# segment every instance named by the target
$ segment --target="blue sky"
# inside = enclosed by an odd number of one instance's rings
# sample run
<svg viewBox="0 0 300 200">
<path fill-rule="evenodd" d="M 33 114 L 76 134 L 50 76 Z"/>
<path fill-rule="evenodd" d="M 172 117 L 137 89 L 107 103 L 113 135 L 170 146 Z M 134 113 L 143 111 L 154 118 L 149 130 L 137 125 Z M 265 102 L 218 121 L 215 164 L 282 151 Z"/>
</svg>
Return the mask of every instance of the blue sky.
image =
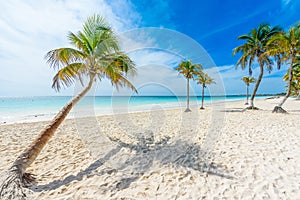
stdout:
<svg viewBox="0 0 300 200">
<path fill-rule="evenodd" d="M 74 95 L 74 87 L 64 90 L 58 94 L 51 87 L 52 78 L 55 72 L 45 63 L 44 56 L 51 49 L 69 46 L 66 35 L 68 31 L 76 32 L 80 30 L 86 18 L 94 13 L 98 13 L 105 17 L 120 36 L 123 50 L 127 52 L 137 65 L 138 71 L 138 76 L 130 79 L 139 89 L 140 95 L 185 95 L 185 81 L 174 69 L 182 59 L 191 59 L 204 65 L 206 72 L 216 79 L 217 84 L 210 87 L 206 94 L 244 94 L 245 86 L 241 80 L 242 76 L 247 75 L 247 71 L 235 70 L 235 64 L 238 58 L 232 56 L 232 49 L 242 43 L 237 40 L 238 36 L 247 33 L 253 28 L 264 22 L 280 26 L 287 29 L 299 20 L 300 0 L 268 0 L 262 1 L 254 0 L 250 1 L 218 0 L 203 1 L 163 0 L 88 0 L 48 0 L 34 1 L 8 0 L 0 2 L 1 11 L 0 22 L 0 96 L 70 95 Z M 258 93 L 279 93 L 285 90 L 285 84 L 280 80 L 286 69 L 284 65 L 282 70 L 278 71 L 275 66 L 272 74 L 266 72 Z M 105 95 L 118 94 L 125 95 L 132 94 L 127 90 L 116 91 L 106 79 L 95 86 L 95 95 Z M 199 95 L 201 90 L 198 84 L 191 83 L 192 94 Z M 254 76 L 258 75 L 257 64 L 254 64 Z M 146 29 L 152 26 L 156 29 Z"/>
</svg>

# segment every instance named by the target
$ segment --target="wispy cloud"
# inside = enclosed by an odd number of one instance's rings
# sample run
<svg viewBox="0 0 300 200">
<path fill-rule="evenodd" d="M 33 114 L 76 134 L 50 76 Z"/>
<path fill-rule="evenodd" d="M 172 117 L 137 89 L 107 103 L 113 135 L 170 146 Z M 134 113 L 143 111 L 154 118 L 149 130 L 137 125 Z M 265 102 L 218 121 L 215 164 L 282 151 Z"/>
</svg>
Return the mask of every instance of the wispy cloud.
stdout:
<svg viewBox="0 0 300 200">
<path fill-rule="evenodd" d="M 99 13 L 107 19 L 115 30 L 119 32 L 138 27 L 139 18 L 139 14 L 133 10 L 126 0 L 120 0 L 114 1 L 123 7 L 117 6 L 113 7 L 103 0 L 92 0 L 87 3 L 85 0 L 73 1 L 69 0 L 63 1 L 54 1 L 50 0 L 34 1 L 0 1 L 1 10 L 0 21 L 0 65 L 1 69 L 0 78 L 1 82 L 0 86 L 1 96 L 8 95 L 18 96 L 21 95 L 51 95 L 56 94 L 50 87 L 54 73 L 45 62 L 43 58 L 46 52 L 52 49 L 65 46 L 69 46 L 66 35 L 68 31 L 76 32 L 81 29 L 82 25 L 87 17 L 95 13 Z M 61 92 L 63 94 L 72 94 L 72 89 Z M 123 14 L 120 9 L 127 11 Z"/>
<path fill-rule="evenodd" d="M 141 18 L 141 24 L 139 24 L 143 27 L 149 27 L 149 26 L 153 27 L 157 27 L 174 29 L 176 28 L 176 24 L 174 23 L 172 19 L 173 15 L 177 15 L 173 11 L 172 6 L 173 2 L 168 0 L 149 0 L 145 1 L 135 0 L 131 0 L 129 1 L 134 3 L 134 7 L 138 12 L 142 13 Z"/>
<path fill-rule="evenodd" d="M 247 23 L 250 19 L 255 17 L 259 15 L 268 11 L 268 10 L 269 9 L 264 7 L 260 9 L 256 9 L 256 11 L 241 18 L 239 18 L 232 22 L 219 27 L 217 27 L 211 31 L 206 33 L 207 34 L 200 35 L 202 36 L 198 39 L 204 39 L 213 35 L 219 33 L 237 26 L 244 23 Z"/>
<path fill-rule="evenodd" d="M 282 0 L 282 4 L 285 5 L 289 5 L 287 4 L 291 3 L 292 0 Z"/>
<path fill-rule="evenodd" d="M 224 86 L 226 94 L 243 94 L 245 85 L 241 79 L 244 76 L 248 76 L 248 70 L 235 69 L 237 68 L 233 65 L 229 65 L 227 66 L 218 66 L 217 69 L 207 69 L 206 72 L 207 73 L 216 80 L 217 83 L 220 84 L 219 80 Z M 284 64 L 280 70 L 275 69 L 270 73 L 264 71 L 264 76 L 259 88 L 258 93 L 277 93 L 285 91 L 285 84 L 282 80 L 283 75 L 286 73 L 287 68 Z M 253 70 L 253 77 L 257 78 L 260 72 L 259 67 L 255 66 Z M 212 85 L 210 87 L 212 91 L 216 90 L 216 86 Z M 255 85 L 252 83 L 251 88 Z"/>
<path fill-rule="evenodd" d="M 191 38 L 181 33 L 167 29 L 137 29 L 149 22 L 157 26 L 169 24 L 171 28 L 176 26 L 171 22 L 172 11 L 167 1 L 153 1 L 147 7 L 147 11 L 142 15 L 131 1 L 125 0 L 106 1 L 102 0 L 90 0 L 88 3 L 84 0 L 73 1 L 69 0 L 61 1 L 44 0 L 38 1 L 21 1 L 13 0 L 0 2 L 1 11 L 0 20 L 0 96 L 49 95 L 57 95 L 50 87 L 54 73 L 45 62 L 44 55 L 49 50 L 69 45 L 66 35 L 68 31 L 76 32 L 80 30 L 86 18 L 94 13 L 99 13 L 105 17 L 120 36 L 122 50 L 128 53 L 137 65 L 138 76 L 130 80 L 139 88 L 142 94 L 166 94 L 185 95 L 186 80 L 173 69 L 182 59 L 190 59 L 195 63 L 204 64 L 206 72 L 216 79 L 217 84 L 208 87 L 211 94 L 222 94 L 224 87 L 227 94 L 243 93 L 244 86 L 240 78 L 248 73 L 245 71 L 237 70 L 231 65 L 217 67 L 202 46 Z M 278 88 L 284 89 L 284 84 L 281 80 L 282 71 L 274 70 L 273 75 L 266 74 L 260 90 L 264 92 L 272 90 L 270 83 L 278 92 Z M 103 95 L 116 94 L 108 80 L 103 80 L 97 87 L 97 95 Z M 259 10 L 251 15 L 207 33 L 206 37 L 237 25 L 263 11 Z M 200 94 L 199 85 L 191 81 L 192 94 Z M 73 88 L 62 91 L 61 95 L 73 95 Z M 152 4 L 157 7 L 158 14 L 152 16 L 151 8 Z M 288 5 L 294 4 L 292 0 L 284 2 Z M 254 77 L 259 72 L 255 68 Z M 120 90 L 125 94 L 129 90 Z M 141 2 L 140 9 L 144 8 Z"/>
<path fill-rule="evenodd" d="M 289 21 L 293 18 L 295 18 L 294 16 L 298 16 L 298 13 L 300 8 L 300 1 L 296 0 L 282 0 L 281 3 L 281 15 L 285 16 L 277 20 L 282 23 L 291 22 Z M 296 20 L 300 20 L 298 19 L 300 18 L 296 17 Z M 297 21 L 292 21 L 292 23 L 295 23 Z M 292 24 L 287 24 L 290 25 Z"/>
</svg>

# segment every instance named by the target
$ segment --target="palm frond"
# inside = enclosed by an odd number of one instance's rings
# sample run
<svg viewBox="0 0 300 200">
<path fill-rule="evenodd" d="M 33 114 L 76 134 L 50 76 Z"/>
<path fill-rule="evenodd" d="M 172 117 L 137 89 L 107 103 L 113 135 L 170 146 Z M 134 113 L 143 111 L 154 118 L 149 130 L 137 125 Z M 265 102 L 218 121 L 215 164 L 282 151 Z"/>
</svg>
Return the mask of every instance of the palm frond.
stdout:
<svg viewBox="0 0 300 200">
<path fill-rule="evenodd" d="M 256 81 L 257 80 L 253 77 L 249 76 L 244 76 L 242 79 L 245 84 L 248 85 L 252 83 L 255 83 Z"/>
<path fill-rule="evenodd" d="M 263 60 L 264 65 L 266 65 L 266 68 L 269 73 L 271 73 L 271 72 L 273 69 L 273 62 L 270 58 L 269 60 L 269 57 L 264 57 Z"/>
<path fill-rule="evenodd" d="M 114 71 L 119 71 L 123 73 L 128 74 L 131 76 L 132 76 L 136 75 L 136 71 L 135 64 L 125 53 L 121 52 L 116 52 L 114 53 L 113 53 L 105 55 L 97 60 L 97 62 L 96 71 L 100 73 L 105 73 L 106 70 L 111 68 L 112 69 L 116 70 Z"/>
<path fill-rule="evenodd" d="M 119 74 L 116 79 L 117 80 L 111 80 L 112 85 L 114 85 L 118 91 L 119 89 L 119 87 L 127 87 L 134 91 L 135 93 L 139 93 L 138 92 L 134 85 L 124 76 L 120 74 Z"/>
<path fill-rule="evenodd" d="M 103 55 L 108 54 L 112 52 L 117 52 L 119 51 L 118 42 L 115 38 L 107 38 L 107 36 L 103 36 L 99 38 L 99 42 L 98 42 L 94 52 L 96 57 L 103 57 Z"/>
<path fill-rule="evenodd" d="M 216 83 L 213 78 L 209 77 L 209 75 L 205 73 L 201 72 L 203 73 L 201 73 L 197 76 L 195 80 L 197 80 L 197 84 L 202 84 L 206 85 L 210 84 L 214 84 Z"/>
<path fill-rule="evenodd" d="M 114 33 L 104 18 L 98 15 L 94 15 L 94 16 L 88 18 L 85 24 L 84 25 L 83 35 L 85 35 L 87 40 L 89 43 L 91 47 L 94 51 L 97 47 L 99 50 L 99 45 L 101 44 L 107 47 L 104 49 L 112 49 L 115 51 L 119 51 L 119 47 L 118 42 Z M 108 51 L 104 52 L 107 53 Z"/>
<path fill-rule="evenodd" d="M 68 33 L 68 38 L 71 44 L 73 45 L 84 52 L 88 53 L 90 50 L 87 45 L 85 40 L 82 40 L 79 35 L 80 35 L 80 31 L 78 34 L 78 36 L 71 32 Z"/>
<path fill-rule="evenodd" d="M 244 56 L 241 56 L 237 62 L 236 67 L 237 70 L 238 66 L 242 66 L 240 67 L 244 70 L 246 67 L 247 62 L 248 64 L 248 56 L 246 55 L 242 55 Z"/>
<path fill-rule="evenodd" d="M 93 38 L 94 34 L 100 31 L 106 31 L 111 29 L 111 28 L 105 19 L 99 15 L 95 14 L 94 16 L 88 17 L 83 26 L 83 30 L 84 34 L 88 36 L 89 37 Z"/>
<path fill-rule="evenodd" d="M 233 49 L 233 56 L 237 54 L 237 53 L 244 52 L 245 51 L 245 47 L 246 46 L 243 45 L 239 46 Z"/>
<path fill-rule="evenodd" d="M 85 46 L 84 50 L 85 50 L 87 54 L 91 55 L 93 52 L 92 42 L 90 38 L 88 38 L 85 34 L 80 31 L 79 31 L 77 35 L 78 35 L 78 36 L 84 43 L 84 48 Z"/>
<path fill-rule="evenodd" d="M 77 78 L 81 79 L 82 74 L 86 73 L 86 67 L 81 63 L 73 63 L 71 64 L 66 66 L 59 70 L 55 76 L 54 75 L 52 87 L 53 88 L 57 91 L 60 91 L 61 87 L 68 87 L 74 83 L 76 79 Z"/>
<path fill-rule="evenodd" d="M 178 74 L 183 74 L 185 77 L 189 79 L 192 78 L 194 79 L 194 76 L 199 75 L 197 74 L 201 73 L 203 68 L 201 64 L 191 64 L 193 63 L 189 60 L 187 61 L 183 61 L 180 63 L 179 64 L 177 68 L 174 69 L 180 73 Z"/>
<path fill-rule="evenodd" d="M 81 61 L 86 57 L 86 55 L 80 51 L 77 50 L 72 48 L 60 48 L 48 52 L 45 56 L 45 58 L 50 65 L 51 67 L 60 69 L 62 67 L 66 65 L 68 65 L 74 62 Z"/>
<path fill-rule="evenodd" d="M 249 42 L 254 42 L 253 37 L 252 39 L 251 35 L 244 34 L 246 35 L 242 35 L 238 37 L 238 40 L 245 40 Z"/>
</svg>

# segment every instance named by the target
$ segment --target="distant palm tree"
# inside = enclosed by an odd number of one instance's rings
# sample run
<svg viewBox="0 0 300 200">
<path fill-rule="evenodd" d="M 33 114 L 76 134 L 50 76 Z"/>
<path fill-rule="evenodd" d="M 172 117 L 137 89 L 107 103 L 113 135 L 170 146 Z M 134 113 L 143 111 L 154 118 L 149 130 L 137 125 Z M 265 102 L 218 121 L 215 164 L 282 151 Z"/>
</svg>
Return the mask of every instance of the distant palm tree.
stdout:
<svg viewBox="0 0 300 200">
<path fill-rule="evenodd" d="M 278 55 L 282 59 L 278 60 L 284 62 L 288 61 L 290 65 L 288 72 L 287 89 L 285 97 L 282 100 L 278 105 L 274 107 L 273 112 L 280 113 L 286 113 L 286 112 L 282 107 L 282 106 L 291 94 L 291 91 L 293 79 L 293 69 L 297 63 L 297 57 L 300 53 L 300 24 L 290 28 L 286 33 L 284 32 L 277 34 L 268 41 L 268 48 L 269 46 L 267 53 L 271 55 Z"/>
<path fill-rule="evenodd" d="M 207 85 L 211 84 L 215 84 L 216 83 L 213 78 L 209 77 L 208 74 L 204 73 L 200 73 L 196 78 L 197 82 L 197 84 L 201 84 L 202 86 L 202 103 L 200 109 L 204 109 L 203 105 L 204 103 L 204 90 L 207 86 Z"/>
<path fill-rule="evenodd" d="M 249 88 L 249 87 L 251 83 L 255 83 L 256 81 L 257 80 L 253 77 L 249 76 L 244 76 L 242 79 L 243 81 L 246 85 L 246 101 L 245 105 L 248 105 Z"/>
<path fill-rule="evenodd" d="M 254 99 L 259 86 L 262 79 L 263 78 L 264 68 L 266 65 L 266 69 L 270 72 L 272 69 L 272 65 L 273 63 L 268 54 L 266 54 L 267 48 L 267 43 L 272 36 L 282 31 L 278 26 L 272 28 L 269 24 L 261 24 L 257 29 L 253 29 L 249 34 L 239 36 L 238 39 L 246 41 L 243 45 L 236 47 L 233 51 L 233 55 L 236 55 L 238 53 L 242 53 L 242 54 L 238 61 L 236 65 L 238 68 L 239 64 L 243 70 L 248 64 L 249 71 L 249 75 L 252 76 L 252 66 L 256 58 L 260 68 L 260 73 L 259 75 L 251 96 L 249 109 L 258 109 L 254 105 Z"/>
<path fill-rule="evenodd" d="M 31 174 L 26 173 L 26 169 L 32 164 L 48 141 L 52 137 L 59 126 L 63 121 L 76 103 L 90 90 L 97 77 L 100 80 L 105 77 L 110 79 L 111 83 L 117 87 L 122 86 L 127 86 L 136 91 L 135 87 L 126 78 L 127 72 L 135 72 L 135 65 L 126 54 L 120 52 L 118 42 L 115 35 L 103 18 L 98 15 L 94 15 L 93 17 L 89 17 L 84 24 L 83 31 L 76 34 L 70 32 L 68 36 L 70 43 L 76 48 L 61 48 L 53 50 L 47 53 L 45 57 L 47 61 L 53 68 L 59 70 L 53 79 L 53 83 L 52 87 L 58 91 L 63 87 L 69 86 L 77 80 L 82 80 L 82 76 L 89 77 L 89 84 L 76 96 L 62 108 L 49 124 L 45 127 L 31 144 L 16 160 L 8 171 L 6 181 L 1 185 L 0 192 L 0 199 L 9 199 L 24 198 L 24 193 L 22 188 L 35 179 Z"/>
<path fill-rule="evenodd" d="M 185 111 L 186 112 L 191 112 L 190 108 L 189 107 L 189 81 L 190 79 L 194 79 L 194 76 L 200 74 L 203 68 L 200 64 L 192 64 L 190 60 L 186 61 L 182 61 L 176 69 L 178 72 L 179 70 L 179 74 L 183 74 L 187 80 L 187 107 Z"/>
</svg>

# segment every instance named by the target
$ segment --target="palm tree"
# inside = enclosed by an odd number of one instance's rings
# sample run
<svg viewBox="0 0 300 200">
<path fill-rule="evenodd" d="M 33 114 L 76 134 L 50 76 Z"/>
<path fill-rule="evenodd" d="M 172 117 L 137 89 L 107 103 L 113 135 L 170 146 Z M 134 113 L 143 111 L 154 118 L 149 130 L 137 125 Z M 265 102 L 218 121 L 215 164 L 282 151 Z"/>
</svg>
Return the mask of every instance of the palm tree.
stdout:
<svg viewBox="0 0 300 200">
<path fill-rule="evenodd" d="M 76 48 L 59 48 L 48 52 L 45 57 L 50 66 L 58 70 L 57 74 L 53 77 L 53 88 L 58 91 L 63 87 L 69 86 L 77 80 L 82 80 L 83 77 L 87 77 L 89 81 L 86 87 L 76 96 L 62 108 L 49 124 L 42 130 L 34 141 L 28 147 L 16 160 L 6 174 L 7 178 L 0 187 L 0 199 L 6 198 L 10 199 L 14 199 L 18 198 L 23 199 L 25 195 L 23 188 L 28 184 L 34 181 L 32 174 L 26 173 L 26 169 L 32 164 L 48 141 L 52 137 L 59 126 L 64 120 L 73 107 L 91 88 L 97 77 L 100 80 L 105 77 L 111 80 L 111 83 L 117 87 L 127 86 L 136 91 L 135 87 L 128 81 L 127 76 L 128 72 L 135 72 L 135 66 L 131 59 L 125 54 L 120 51 L 117 39 L 112 30 L 102 17 L 95 15 L 87 19 L 83 26 L 83 31 L 80 31 L 76 34 L 70 32 L 68 36 L 70 43 Z"/>
<path fill-rule="evenodd" d="M 204 109 L 203 105 L 204 103 L 204 90 L 207 86 L 207 85 L 211 84 L 215 84 L 216 83 L 213 78 L 209 77 L 208 74 L 204 73 L 201 73 L 197 76 L 196 81 L 197 79 L 197 84 L 201 84 L 202 86 L 202 103 L 200 109 Z"/>
<path fill-rule="evenodd" d="M 246 85 L 246 101 L 245 105 L 248 105 L 249 89 L 249 87 L 251 83 L 255 83 L 256 81 L 257 80 L 253 77 L 249 76 L 244 76 L 242 79 L 243 81 Z"/>
<path fill-rule="evenodd" d="M 182 61 L 176 69 L 178 72 L 179 70 L 179 74 L 183 74 L 187 80 L 187 107 L 185 111 L 186 112 L 191 112 L 191 111 L 189 107 L 189 81 L 191 78 L 194 79 L 194 76 L 200 74 L 203 68 L 200 64 L 192 64 L 190 60 L 186 61 Z"/>
<path fill-rule="evenodd" d="M 253 29 L 249 34 L 239 36 L 238 39 L 246 41 L 243 45 L 236 47 L 233 51 L 233 55 L 236 55 L 238 53 L 243 53 L 237 62 L 236 67 L 240 66 L 244 70 L 248 64 L 249 71 L 249 75 L 252 76 L 252 66 L 256 58 L 260 68 L 260 73 L 259 75 L 251 96 L 249 109 L 258 109 L 254 105 L 254 99 L 262 79 L 263 78 L 264 68 L 266 65 L 266 69 L 270 72 L 272 68 L 273 63 L 269 55 L 265 53 L 267 50 L 267 43 L 270 39 L 273 36 L 282 30 L 277 26 L 272 28 L 269 24 L 261 24 L 257 29 Z M 280 65 L 277 66 L 280 67 Z"/>
<path fill-rule="evenodd" d="M 293 69 L 297 63 L 296 59 L 298 54 L 300 53 L 300 24 L 290 28 L 287 32 L 284 32 L 277 34 L 273 37 L 267 43 L 269 47 L 267 53 L 271 55 L 276 55 L 280 57 L 280 62 L 284 62 L 288 61 L 290 65 L 288 71 L 287 89 L 285 97 L 282 100 L 277 106 L 275 106 L 272 112 L 281 113 L 286 113 L 286 112 L 282 107 L 282 106 L 291 94 L 291 90 L 293 79 Z"/>
</svg>

